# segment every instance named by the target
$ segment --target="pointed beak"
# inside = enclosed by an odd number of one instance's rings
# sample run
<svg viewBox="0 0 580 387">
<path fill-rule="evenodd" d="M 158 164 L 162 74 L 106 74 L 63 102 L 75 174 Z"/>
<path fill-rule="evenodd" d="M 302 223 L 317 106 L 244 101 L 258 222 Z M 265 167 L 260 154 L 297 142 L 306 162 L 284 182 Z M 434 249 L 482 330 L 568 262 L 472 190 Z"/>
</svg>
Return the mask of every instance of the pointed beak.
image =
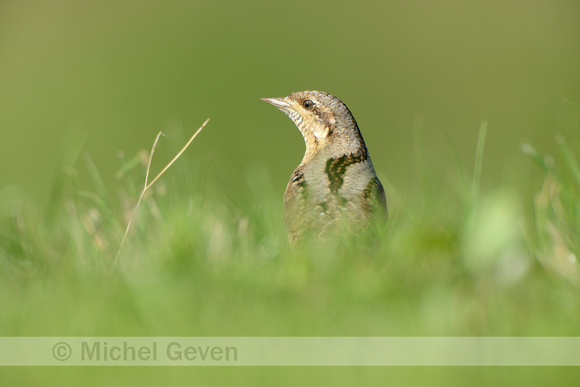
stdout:
<svg viewBox="0 0 580 387">
<path fill-rule="evenodd" d="M 268 103 L 273 105 L 279 109 L 282 110 L 289 108 L 290 106 L 286 101 L 285 103 L 284 98 L 261 98 L 261 100 Z"/>
</svg>

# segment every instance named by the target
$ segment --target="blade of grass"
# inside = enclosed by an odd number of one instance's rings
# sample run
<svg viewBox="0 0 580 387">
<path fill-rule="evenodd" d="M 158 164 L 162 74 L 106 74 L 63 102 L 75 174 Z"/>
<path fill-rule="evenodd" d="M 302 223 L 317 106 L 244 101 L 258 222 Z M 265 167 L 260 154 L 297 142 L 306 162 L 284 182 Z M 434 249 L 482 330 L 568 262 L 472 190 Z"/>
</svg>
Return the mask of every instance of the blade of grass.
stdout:
<svg viewBox="0 0 580 387">
<path fill-rule="evenodd" d="M 576 106 L 580 107 L 580 102 L 575 101 L 567 98 L 563 98 L 563 101 L 567 103 L 569 103 Z"/>
<path fill-rule="evenodd" d="M 540 155 L 534 147 L 533 147 L 529 144 L 524 143 L 520 145 L 520 151 L 527 155 L 540 167 L 545 171 L 547 172 L 551 170 L 552 169 L 548 163 L 547 165 L 545 158 Z"/>
<path fill-rule="evenodd" d="M 558 146 L 566 164 L 572 175 L 578 187 L 580 188 L 580 168 L 574 156 L 572 151 L 562 136 L 556 136 L 556 142 Z"/>
<path fill-rule="evenodd" d="M 474 209 L 477 205 L 479 194 L 481 177 L 482 169 L 484 148 L 488 122 L 486 121 L 482 121 L 480 127 L 477 144 L 476 151 L 475 163 L 474 168 L 474 174 L 472 186 L 472 205 Z"/>
<path fill-rule="evenodd" d="M 54 176 L 47 207 L 46 218 L 49 228 L 51 227 L 55 220 L 62 202 L 64 188 L 67 174 L 67 170 L 70 166 L 74 165 L 79 156 L 86 141 L 88 133 L 84 131 L 80 131 L 68 137 L 69 141 L 65 145 L 62 150 L 55 169 Z"/>
<path fill-rule="evenodd" d="M 104 183 L 96 166 L 94 162 L 88 153 L 86 153 L 83 158 L 89 174 L 97 190 L 97 193 L 100 199 L 97 203 L 99 206 L 104 218 L 109 222 L 114 222 L 114 218 L 113 214 L 111 210 L 111 204 L 109 196 Z"/>
<path fill-rule="evenodd" d="M 138 166 L 141 162 L 142 158 L 139 152 L 130 159 L 125 161 L 121 166 L 119 170 L 114 174 L 117 179 L 121 179 L 127 175 Z"/>
<path fill-rule="evenodd" d="M 465 170 L 462 164 L 454 141 L 450 135 L 446 133 L 446 137 L 453 154 L 459 174 L 460 181 L 463 192 L 469 192 L 468 187 Z"/>
</svg>

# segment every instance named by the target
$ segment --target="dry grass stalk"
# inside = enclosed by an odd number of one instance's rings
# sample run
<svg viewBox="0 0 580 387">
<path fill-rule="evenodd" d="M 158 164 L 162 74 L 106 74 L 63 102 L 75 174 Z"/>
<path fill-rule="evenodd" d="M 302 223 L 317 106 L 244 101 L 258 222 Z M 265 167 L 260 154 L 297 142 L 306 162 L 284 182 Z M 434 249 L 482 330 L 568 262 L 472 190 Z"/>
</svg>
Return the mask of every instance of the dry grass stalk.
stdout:
<svg viewBox="0 0 580 387">
<path fill-rule="evenodd" d="M 192 136 L 184 146 L 177 154 L 157 175 L 150 183 L 149 180 L 149 175 L 153 157 L 159 139 L 163 133 L 162 130 L 158 133 L 153 144 L 150 154 L 147 167 L 144 187 L 141 193 L 129 220 L 123 237 L 116 255 L 113 266 L 117 264 L 119 258 L 126 239 L 128 235 L 132 222 L 135 216 L 143 198 L 146 192 L 167 170 L 182 154 L 206 125 L 210 121 L 209 117 Z"/>
</svg>

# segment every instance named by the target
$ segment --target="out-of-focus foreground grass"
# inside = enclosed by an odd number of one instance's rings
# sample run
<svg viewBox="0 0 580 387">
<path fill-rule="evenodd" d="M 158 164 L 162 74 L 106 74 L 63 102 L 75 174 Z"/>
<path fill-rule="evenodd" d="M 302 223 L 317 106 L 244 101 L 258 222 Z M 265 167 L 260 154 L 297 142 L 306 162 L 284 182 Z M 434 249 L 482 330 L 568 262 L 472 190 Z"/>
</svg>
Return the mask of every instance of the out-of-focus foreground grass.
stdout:
<svg viewBox="0 0 580 387">
<path fill-rule="evenodd" d="M 521 149 L 544 175 L 543 183 L 526 187 L 507 184 L 480 190 L 479 179 L 485 133 L 483 129 L 475 156 L 475 173 L 467 172 L 459 165 L 452 184 L 430 184 L 414 192 L 403 192 L 383 177 L 392 213 L 377 248 L 329 243 L 295 252 L 289 247 L 283 226 L 281 201 L 266 172 L 256 169 L 248 172 L 246 182 L 236 191 L 222 192 L 185 157 L 145 197 L 116 266 L 114 260 L 144 178 L 146 151 L 120 163 L 118 192 L 109 196 L 89 156 L 80 157 L 82 146 L 70 147 L 58 169 L 47 210 L 4 194 L 0 233 L 0 334 L 4 336 L 475 336 L 578 336 L 580 315 L 578 264 L 580 213 L 580 169 L 577 156 L 562 138 L 557 138 L 559 153 L 553 157 L 540 155 L 528 144 Z M 77 379 L 89 375 L 97 385 L 108 375 L 122 385 L 132 378 L 130 370 L 112 371 L 42 369 L 32 373 L 13 369 L 11 381 L 37 383 L 54 374 Z M 388 374 L 395 378 L 428 378 L 439 373 L 449 380 L 467 381 L 483 371 L 472 369 L 456 372 L 431 369 L 411 375 L 405 370 L 374 370 L 365 371 L 364 380 L 379 381 Z M 234 371 L 183 371 L 175 372 L 146 370 L 147 380 L 166 380 L 178 376 L 233 381 L 239 377 Z M 95 192 L 80 191 L 75 184 L 80 170 L 92 176 Z M 272 370 L 246 369 L 240 372 L 253 380 L 275 380 Z M 360 372 L 347 368 L 336 371 L 336 385 L 356 380 Z M 299 375 L 323 380 L 329 376 L 310 368 Z M 283 369 L 281 375 L 296 377 L 296 370 Z M 436 175 L 430 181 L 444 181 Z M 562 379 L 574 376 L 563 372 Z M 522 370 L 512 370 L 515 378 Z M 493 374 L 506 376 L 507 370 Z"/>
<path fill-rule="evenodd" d="M 439 0 L 430 2 L 372 1 L 363 2 L 183 1 L 41 1 L 1 0 L 0 5 L 0 225 L 0 335 L 82 336 L 367 335 L 578 335 L 578 226 L 580 113 L 577 104 L 580 88 L 580 2 L 561 0 L 528 2 Z M 380 248 L 334 245 L 293 252 L 287 244 L 282 215 L 282 196 L 286 181 L 304 149 L 301 136 L 290 120 L 258 99 L 313 89 L 330 92 L 343 100 L 357 119 L 388 197 L 391 217 L 384 229 Z M 76 368 L 0 369 L 0 385 L 46 385 L 56 376 L 60 384 L 203 384 L 297 385 L 394 384 L 422 385 L 439 379 L 442 385 L 495 384 L 513 375 L 519 385 L 563 384 L 578 371 L 546 368 L 460 369 L 307 368 Z M 161 127 L 164 131 L 153 165 L 153 174 L 184 144 L 181 128 L 196 125 L 209 115 L 213 122 L 145 197 L 116 264 L 112 265 L 144 180 L 146 150 Z M 480 120 L 489 120 L 488 137 L 476 147 Z M 84 131 L 86 137 L 73 140 L 75 131 Z"/>
</svg>

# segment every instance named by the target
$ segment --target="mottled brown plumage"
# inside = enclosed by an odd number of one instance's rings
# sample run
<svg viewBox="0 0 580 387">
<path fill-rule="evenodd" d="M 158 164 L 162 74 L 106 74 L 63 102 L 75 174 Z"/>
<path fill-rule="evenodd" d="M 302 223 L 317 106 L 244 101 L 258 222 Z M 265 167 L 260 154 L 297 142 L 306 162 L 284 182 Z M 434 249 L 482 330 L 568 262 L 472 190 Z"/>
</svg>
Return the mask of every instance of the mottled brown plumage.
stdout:
<svg viewBox="0 0 580 387">
<path fill-rule="evenodd" d="M 285 211 L 285 221 L 291 243 L 296 243 L 308 237 L 323 237 L 333 233 L 337 226 L 346 226 L 355 231 L 364 228 L 374 216 L 387 216 L 387 207 L 383 186 L 377 177 L 364 141 L 354 118 L 344 103 L 330 94 L 318 91 L 295 92 L 284 98 L 264 98 L 263 100 L 275 106 L 290 117 L 303 135 L 306 146 L 305 154 L 301 163 L 292 174 L 284 195 Z"/>
</svg>

